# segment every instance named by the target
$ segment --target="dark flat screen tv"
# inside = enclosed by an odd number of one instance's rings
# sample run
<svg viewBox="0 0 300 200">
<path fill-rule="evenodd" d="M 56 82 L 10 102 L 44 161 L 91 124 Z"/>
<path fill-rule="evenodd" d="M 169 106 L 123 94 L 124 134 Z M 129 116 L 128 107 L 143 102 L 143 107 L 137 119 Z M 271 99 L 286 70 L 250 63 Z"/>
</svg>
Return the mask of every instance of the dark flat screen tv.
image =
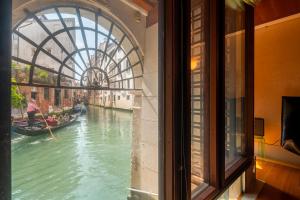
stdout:
<svg viewBox="0 0 300 200">
<path fill-rule="evenodd" d="M 296 97 L 284 96 L 282 98 L 282 106 L 281 127 L 281 146 L 286 149 L 296 154 L 300 155 L 300 97 Z"/>
</svg>

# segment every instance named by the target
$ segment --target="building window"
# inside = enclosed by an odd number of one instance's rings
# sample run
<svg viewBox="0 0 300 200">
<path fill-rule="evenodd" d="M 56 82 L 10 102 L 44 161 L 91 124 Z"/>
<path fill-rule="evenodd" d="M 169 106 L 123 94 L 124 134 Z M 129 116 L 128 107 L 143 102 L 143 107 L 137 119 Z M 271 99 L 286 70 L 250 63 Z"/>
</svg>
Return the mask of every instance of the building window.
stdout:
<svg viewBox="0 0 300 200">
<path fill-rule="evenodd" d="M 130 100 L 130 95 L 127 95 L 127 100 Z"/>
<path fill-rule="evenodd" d="M 69 98 L 69 94 L 67 89 L 65 89 L 64 92 L 64 97 L 65 99 Z"/>
<path fill-rule="evenodd" d="M 120 96 L 118 94 L 118 100 L 120 100 Z"/>
<path fill-rule="evenodd" d="M 44 100 L 49 100 L 49 99 L 50 93 L 49 95 L 50 91 L 49 93 L 49 88 L 44 88 Z"/>
<path fill-rule="evenodd" d="M 116 101 L 116 95 L 113 95 L 113 100 Z"/>
<path fill-rule="evenodd" d="M 31 98 L 36 99 L 37 95 L 37 92 L 33 91 L 31 93 Z"/>
<path fill-rule="evenodd" d="M 55 89 L 54 98 L 54 105 L 56 106 L 60 106 L 61 100 L 61 90 L 59 89 Z"/>
</svg>

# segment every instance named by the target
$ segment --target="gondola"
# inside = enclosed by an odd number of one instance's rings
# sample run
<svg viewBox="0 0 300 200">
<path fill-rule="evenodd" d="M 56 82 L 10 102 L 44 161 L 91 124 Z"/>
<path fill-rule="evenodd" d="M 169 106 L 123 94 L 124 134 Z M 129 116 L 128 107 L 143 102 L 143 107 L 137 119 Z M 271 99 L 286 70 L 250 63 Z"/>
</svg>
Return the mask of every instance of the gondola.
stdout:
<svg viewBox="0 0 300 200">
<path fill-rule="evenodd" d="M 75 114 L 79 114 L 83 115 L 87 113 L 87 109 L 85 105 L 83 104 L 77 104 L 77 106 L 76 104 L 72 110 L 73 113 Z"/>
<path fill-rule="evenodd" d="M 28 136 L 36 136 L 49 133 L 49 130 L 44 122 L 40 120 L 37 120 L 32 127 L 29 127 L 27 121 L 22 121 L 14 122 L 12 126 L 12 131 L 16 132 L 16 133 Z M 60 123 L 55 126 L 49 126 L 52 132 L 70 125 L 77 121 L 78 115 L 70 115 L 70 120 L 65 122 Z"/>
</svg>

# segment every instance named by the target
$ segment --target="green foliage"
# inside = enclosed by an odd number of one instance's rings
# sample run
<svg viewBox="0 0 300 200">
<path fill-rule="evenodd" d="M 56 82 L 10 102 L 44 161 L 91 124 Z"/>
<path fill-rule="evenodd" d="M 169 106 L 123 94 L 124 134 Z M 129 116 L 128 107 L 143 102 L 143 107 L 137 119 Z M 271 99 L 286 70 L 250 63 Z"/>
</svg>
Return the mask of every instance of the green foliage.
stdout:
<svg viewBox="0 0 300 200">
<path fill-rule="evenodd" d="M 231 7 L 232 9 L 239 10 L 243 10 L 244 8 L 244 3 L 248 4 L 254 7 L 256 5 L 261 1 L 259 0 L 225 0 L 227 6 Z"/>
<path fill-rule="evenodd" d="M 23 82 L 28 82 L 29 78 L 29 74 L 31 66 L 30 65 L 17 63 L 13 61 L 11 66 L 12 70 L 12 77 L 14 77 L 16 82 L 20 83 Z M 47 83 L 51 81 L 50 79 L 49 81 L 50 75 L 49 77 L 49 72 L 46 71 L 38 68 L 36 67 L 34 70 L 34 76 L 36 80 L 43 83 Z"/>
<path fill-rule="evenodd" d="M 11 64 L 12 72 L 12 77 L 14 77 L 16 82 L 21 83 L 19 82 L 24 82 L 25 80 L 25 82 L 29 80 L 29 77 L 30 65 L 26 65 L 14 62 L 13 60 L 12 62 L 12 66 Z"/>
<path fill-rule="evenodd" d="M 18 87 L 19 86 L 13 85 L 11 87 L 11 104 L 13 108 L 22 109 L 25 105 L 26 107 L 26 97 L 22 94 L 19 92 Z M 16 81 L 13 77 L 11 81 L 12 82 L 16 82 Z"/>
<path fill-rule="evenodd" d="M 49 116 L 53 116 L 54 115 L 59 116 L 60 115 L 69 114 L 69 116 L 72 112 L 72 109 L 70 108 L 71 109 L 67 109 L 60 111 L 55 111 L 48 113 Z"/>
<path fill-rule="evenodd" d="M 35 71 L 36 69 L 36 73 L 38 77 L 38 78 L 43 79 L 47 79 L 49 75 L 49 73 L 40 69 L 36 68 Z"/>
</svg>

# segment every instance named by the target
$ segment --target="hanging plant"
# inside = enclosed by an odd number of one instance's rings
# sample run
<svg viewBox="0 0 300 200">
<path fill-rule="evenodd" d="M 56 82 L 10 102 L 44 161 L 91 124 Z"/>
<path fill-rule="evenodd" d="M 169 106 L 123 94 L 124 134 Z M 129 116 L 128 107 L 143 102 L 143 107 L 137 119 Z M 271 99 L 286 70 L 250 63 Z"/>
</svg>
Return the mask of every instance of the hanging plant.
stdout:
<svg viewBox="0 0 300 200">
<path fill-rule="evenodd" d="M 250 5 L 254 7 L 255 6 L 262 0 L 243 0 L 244 3 L 245 1 L 245 3 Z"/>
<path fill-rule="evenodd" d="M 225 2 L 227 6 L 228 6 L 233 9 L 237 10 L 245 8 L 244 7 L 244 3 L 245 3 L 254 7 L 255 6 L 262 0 L 226 0 Z"/>
</svg>

